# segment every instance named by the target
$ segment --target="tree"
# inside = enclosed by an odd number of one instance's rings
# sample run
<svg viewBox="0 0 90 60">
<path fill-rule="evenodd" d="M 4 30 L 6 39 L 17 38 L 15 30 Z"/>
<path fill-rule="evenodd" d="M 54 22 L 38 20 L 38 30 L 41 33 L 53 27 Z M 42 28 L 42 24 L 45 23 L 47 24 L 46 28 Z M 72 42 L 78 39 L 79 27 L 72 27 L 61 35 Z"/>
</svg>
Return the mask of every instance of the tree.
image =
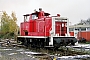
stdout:
<svg viewBox="0 0 90 60">
<path fill-rule="evenodd" d="M 9 22 L 10 16 L 8 16 L 8 14 L 4 11 L 3 10 L 3 14 L 1 18 L 1 32 L 5 34 L 9 32 Z"/>
<path fill-rule="evenodd" d="M 90 25 L 90 18 L 89 18 L 85 20 L 81 20 L 80 23 L 76 24 L 79 25 Z"/>
<path fill-rule="evenodd" d="M 13 33 L 11 32 L 14 32 L 14 34 L 17 30 L 17 23 L 16 25 L 17 20 L 16 16 L 14 12 L 12 12 L 11 17 L 11 19 L 9 21 L 9 29 L 10 27 L 9 32 Z"/>
<path fill-rule="evenodd" d="M 90 24 L 90 18 L 88 18 L 86 22 L 88 22 L 89 26 Z"/>
<path fill-rule="evenodd" d="M 17 23 L 16 25 L 17 20 L 16 16 L 14 12 L 11 13 L 11 16 L 10 16 L 4 11 L 3 10 L 3 14 L 1 18 L 1 31 L 3 34 L 4 35 L 9 35 L 13 33 L 15 36 L 15 32 L 17 31 Z"/>
<path fill-rule="evenodd" d="M 18 31 L 18 27 L 16 23 L 17 21 L 17 20 L 16 16 L 14 12 L 12 12 L 11 17 L 9 28 L 10 28 L 9 32 L 14 33 L 15 39 L 16 41 L 16 37 L 18 32 L 16 31 Z"/>
<path fill-rule="evenodd" d="M 81 20 L 80 23 L 76 24 L 79 25 L 83 25 L 83 20 Z"/>
</svg>

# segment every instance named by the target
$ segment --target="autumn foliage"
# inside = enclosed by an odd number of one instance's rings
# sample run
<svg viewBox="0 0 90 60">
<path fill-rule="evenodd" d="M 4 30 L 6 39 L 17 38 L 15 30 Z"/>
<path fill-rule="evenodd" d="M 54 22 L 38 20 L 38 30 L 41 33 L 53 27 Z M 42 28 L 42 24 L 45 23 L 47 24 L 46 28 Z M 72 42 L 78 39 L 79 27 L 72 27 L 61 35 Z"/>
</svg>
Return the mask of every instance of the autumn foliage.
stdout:
<svg viewBox="0 0 90 60">
<path fill-rule="evenodd" d="M 16 16 L 14 12 L 11 13 L 11 16 L 10 16 L 5 12 L 7 11 L 3 11 L 3 13 L 1 19 L 1 31 L 0 31 L 2 34 L 3 35 L 12 35 L 13 34 L 14 36 L 17 31 L 17 23 L 16 25 L 17 20 Z"/>
</svg>

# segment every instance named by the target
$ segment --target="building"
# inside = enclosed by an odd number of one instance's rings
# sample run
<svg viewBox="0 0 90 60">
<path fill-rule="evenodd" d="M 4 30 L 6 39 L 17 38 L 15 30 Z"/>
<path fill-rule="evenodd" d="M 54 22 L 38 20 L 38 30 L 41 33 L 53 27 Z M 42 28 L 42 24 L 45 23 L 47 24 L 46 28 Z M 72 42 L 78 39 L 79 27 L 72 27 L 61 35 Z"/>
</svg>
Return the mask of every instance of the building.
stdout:
<svg viewBox="0 0 90 60">
<path fill-rule="evenodd" d="M 77 39 L 84 38 L 88 41 L 90 41 L 90 35 L 89 37 L 90 33 L 90 25 L 84 25 L 86 24 L 82 25 L 75 25 L 69 26 L 69 31 L 71 36 L 75 36 Z"/>
</svg>

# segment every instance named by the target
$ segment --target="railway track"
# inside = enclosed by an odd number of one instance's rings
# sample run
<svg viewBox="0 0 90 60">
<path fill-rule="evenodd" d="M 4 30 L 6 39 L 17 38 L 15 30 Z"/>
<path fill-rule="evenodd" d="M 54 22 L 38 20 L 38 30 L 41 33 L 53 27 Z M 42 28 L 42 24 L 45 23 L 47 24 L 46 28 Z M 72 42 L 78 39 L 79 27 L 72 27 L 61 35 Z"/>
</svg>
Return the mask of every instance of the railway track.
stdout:
<svg viewBox="0 0 90 60">
<path fill-rule="evenodd" d="M 33 48 L 27 47 L 23 45 L 17 44 L 17 42 L 12 39 L 11 41 L 10 39 L 10 45 L 7 45 L 7 40 L 1 40 L 1 43 L 0 41 L 1 46 L 8 47 L 8 46 L 13 47 L 18 47 L 28 49 L 31 51 L 35 52 L 46 53 L 50 55 L 63 56 L 70 56 L 81 55 L 85 55 L 87 53 L 83 52 L 80 52 L 72 50 L 64 46 L 62 46 L 58 49 L 48 49 L 42 48 L 44 49 L 40 48 Z"/>
<path fill-rule="evenodd" d="M 23 48 L 28 49 L 33 52 L 39 52 L 43 54 L 44 53 L 51 55 L 54 55 L 59 57 L 64 56 L 70 56 L 83 55 L 87 54 L 87 53 L 74 50 L 72 50 L 66 47 L 63 46 L 58 49 L 52 49 L 40 48 L 35 48 L 25 47 Z"/>
</svg>

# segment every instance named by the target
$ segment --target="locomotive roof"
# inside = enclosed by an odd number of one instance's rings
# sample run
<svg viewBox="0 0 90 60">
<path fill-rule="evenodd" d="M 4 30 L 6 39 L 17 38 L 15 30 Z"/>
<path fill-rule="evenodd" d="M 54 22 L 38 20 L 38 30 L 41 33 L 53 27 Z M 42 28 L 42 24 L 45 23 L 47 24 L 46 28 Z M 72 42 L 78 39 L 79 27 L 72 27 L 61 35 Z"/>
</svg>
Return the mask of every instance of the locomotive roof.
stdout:
<svg viewBox="0 0 90 60">
<path fill-rule="evenodd" d="M 23 15 L 24 16 L 36 15 L 34 14 L 38 15 L 39 13 L 40 12 L 35 12 L 37 13 L 34 13 Z M 49 16 L 51 14 L 47 13 L 44 13 L 44 16 Z"/>
<path fill-rule="evenodd" d="M 30 14 L 25 14 L 27 15 L 22 15 L 25 16 L 30 16 Z"/>
</svg>

